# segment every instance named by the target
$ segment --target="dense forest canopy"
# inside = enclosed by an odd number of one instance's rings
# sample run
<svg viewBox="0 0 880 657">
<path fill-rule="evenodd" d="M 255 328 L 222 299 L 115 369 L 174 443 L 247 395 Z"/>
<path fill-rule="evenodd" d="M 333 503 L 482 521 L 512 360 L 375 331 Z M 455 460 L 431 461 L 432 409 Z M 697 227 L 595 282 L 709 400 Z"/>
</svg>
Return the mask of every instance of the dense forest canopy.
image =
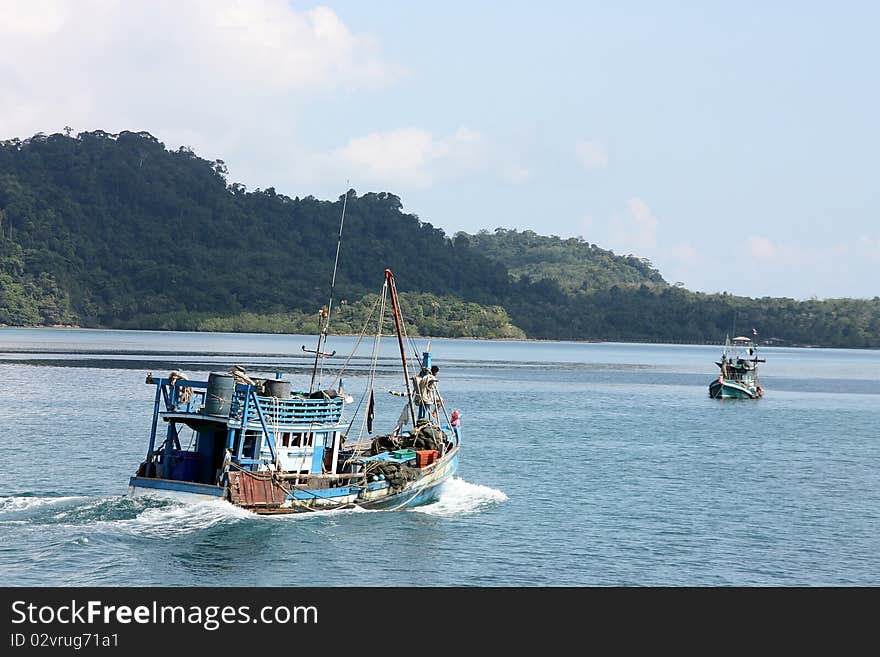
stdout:
<svg viewBox="0 0 880 657">
<path fill-rule="evenodd" d="M 332 201 L 286 196 L 272 188 L 249 191 L 241 184 L 228 182 L 225 162 L 203 160 L 185 146 L 171 151 L 148 132 L 56 134 L 0 142 L 0 324 L 18 326 L 64 324 L 101 327 L 298 332 L 316 329 L 316 310 L 327 302 L 343 198 Z M 666 283 L 650 262 L 631 256 L 620 256 L 584 241 L 503 229 L 450 236 L 402 209 L 401 199 L 389 192 L 361 194 L 349 189 L 336 299 L 345 300 L 333 325 L 336 331 L 358 331 L 370 305 L 367 295 L 378 292 L 386 266 L 394 270 L 409 319 L 422 335 L 718 343 L 734 326 L 759 328 L 761 335 L 784 343 L 850 347 L 880 347 L 880 298 L 803 301 L 696 293 Z"/>
<path fill-rule="evenodd" d="M 579 238 L 562 239 L 557 236 L 541 236 L 530 230 L 520 231 L 498 228 L 492 233 L 485 229 L 472 236 L 461 232 L 477 250 L 494 260 L 505 264 L 514 279 L 524 278 L 530 280 L 550 279 L 556 282 L 565 291 L 571 293 L 596 291 L 618 285 L 649 284 L 666 285 L 664 279 L 648 260 L 629 256 L 617 256 L 611 251 L 602 249 Z"/>
</svg>

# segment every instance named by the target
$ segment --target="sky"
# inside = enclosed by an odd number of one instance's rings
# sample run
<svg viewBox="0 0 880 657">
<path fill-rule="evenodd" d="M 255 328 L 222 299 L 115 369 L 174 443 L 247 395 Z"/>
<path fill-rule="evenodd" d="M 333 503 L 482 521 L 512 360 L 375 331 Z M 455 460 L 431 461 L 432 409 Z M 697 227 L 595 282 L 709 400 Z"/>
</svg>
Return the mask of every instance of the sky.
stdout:
<svg viewBox="0 0 880 657">
<path fill-rule="evenodd" d="M 173 150 L 186 145 L 206 160 L 224 159 L 230 181 L 294 196 L 336 199 L 348 190 L 396 193 L 405 209 L 448 234 L 506 228 L 587 240 L 601 248 L 648 259 L 668 281 L 698 291 L 795 299 L 880 296 L 880 38 L 880 4 L 869 2 L 590 2 L 446 1 L 441 3 L 355 0 L 319 4 L 274 0 L 0 0 L 0 140 L 63 131 L 148 131 Z"/>
</svg>

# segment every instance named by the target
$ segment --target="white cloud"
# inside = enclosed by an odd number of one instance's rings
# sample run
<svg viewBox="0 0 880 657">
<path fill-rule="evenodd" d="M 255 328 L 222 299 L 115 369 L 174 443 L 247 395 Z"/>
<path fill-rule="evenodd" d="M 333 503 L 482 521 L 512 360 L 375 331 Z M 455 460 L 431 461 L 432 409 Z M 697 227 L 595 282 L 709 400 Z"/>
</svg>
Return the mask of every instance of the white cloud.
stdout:
<svg viewBox="0 0 880 657">
<path fill-rule="evenodd" d="M 687 242 L 683 242 L 673 245 L 669 250 L 670 256 L 677 262 L 684 264 L 691 265 L 695 263 L 700 263 L 705 260 L 701 253 L 691 244 Z"/>
<path fill-rule="evenodd" d="M 622 252 L 641 253 L 654 249 L 657 245 L 657 231 L 659 222 L 645 201 L 637 198 L 627 200 L 627 209 L 624 216 L 615 216 L 611 223 L 611 241 L 620 248 Z"/>
<path fill-rule="evenodd" d="M 870 260 L 880 260 L 880 237 L 875 237 L 863 236 L 858 239 L 857 244 L 858 251 Z"/>
<path fill-rule="evenodd" d="M 246 180 L 242 173 L 252 174 L 255 185 L 278 184 L 279 173 L 299 164 L 303 157 L 297 134 L 301 107 L 335 91 L 372 93 L 400 80 L 407 70 L 383 57 L 375 39 L 344 23 L 332 9 L 322 7 L 298 11 L 285 0 L 150 0 L 0 0 L 0 89 L 0 139 L 61 131 L 68 124 L 75 132 L 100 129 L 110 132 L 148 130 L 173 149 L 186 144 L 208 159 L 221 157 L 229 163 L 231 180 Z"/>
<path fill-rule="evenodd" d="M 484 167 L 487 160 L 486 146 L 480 134 L 467 128 L 460 128 L 455 134 L 441 138 L 436 137 L 426 130 L 415 128 L 403 128 L 383 133 L 374 133 L 352 139 L 336 153 L 336 158 L 345 165 L 346 170 L 357 174 L 361 180 L 384 184 L 397 184 L 429 187 L 440 177 L 451 177 Z"/>
<path fill-rule="evenodd" d="M 5 39 L 16 36 L 24 36 L 28 38 L 38 38 L 47 36 L 59 31 L 75 12 L 76 8 L 73 3 L 60 0 L 32 0 L 28 2 L 18 2 L 14 0 L 6 0 L 0 4 L 3 19 L 0 23 L 0 33 Z M 87 0 L 83 0 L 82 5 L 87 9 L 95 4 Z"/>
<path fill-rule="evenodd" d="M 746 243 L 748 252 L 754 260 L 764 263 L 776 263 L 788 266 L 801 266 L 820 262 L 831 250 L 818 251 L 814 249 L 806 249 L 776 242 L 761 236 L 749 237 Z"/>
<path fill-rule="evenodd" d="M 681 283 L 686 287 L 691 288 L 692 282 L 701 279 L 701 273 L 712 266 L 712 261 L 706 254 L 698 249 L 690 242 L 678 242 L 663 251 L 654 263 L 667 281 L 671 284 Z"/>
<path fill-rule="evenodd" d="M 749 252 L 753 258 L 760 260 L 771 260 L 776 257 L 777 249 L 776 245 L 769 239 L 761 237 L 750 237 L 747 242 Z"/>
<path fill-rule="evenodd" d="M 604 146 L 596 142 L 590 141 L 581 141 L 576 146 L 576 152 L 578 160 L 583 168 L 589 171 L 606 167 L 608 163 L 608 157 Z"/>
<path fill-rule="evenodd" d="M 579 235 L 586 241 L 593 243 L 596 243 L 595 235 L 596 231 L 596 223 L 592 215 L 585 214 L 580 217 L 578 221 Z"/>
<path fill-rule="evenodd" d="M 464 127 L 460 127 L 452 137 L 441 140 L 441 158 L 457 166 L 470 170 L 480 169 L 486 166 L 488 159 L 488 147 L 481 132 Z"/>
<path fill-rule="evenodd" d="M 859 261 L 880 260 L 880 239 L 864 235 L 851 241 L 827 245 L 821 248 L 796 246 L 775 241 L 760 236 L 749 238 L 747 242 L 748 252 L 755 261 L 790 266 L 816 265 L 825 264 L 832 266 L 834 262 L 854 264 Z"/>
<path fill-rule="evenodd" d="M 742 249 L 737 251 L 738 242 L 731 243 L 704 245 L 692 261 L 676 257 L 675 249 L 670 249 L 663 263 L 670 275 L 687 282 L 690 288 L 711 292 L 727 291 L 731 293 L 755 297 L 771 296 L 805 298 L 816 296 L 820 298 L 837 297 L 872 297 L 878 294 L 877 279 L 869 273 L 876 264 L 880 250 L 880 241 L 863 238 L 816 247 L 806 246 L 759 235 L 742 239 Z M 728 256 L 738 258 L 737 276 L 731 278 L 729 267 L 718 265 L 729 261 Z M 807 283 L 808 276 L 813 282 Z"/>
<path fill-rule="evenodd" d="M 367 85 L 380 85 L 398 76 L 402 70 L 382 61 L 376 54 L 376 45 L 371 38 L 353 34 L 330 8 L 320 7 L 303 12 L 293 11 L 287 2 L 276 0 L 249 2 L 205 0 L 193 4 L 192 23 L 200 29 L 186 36 L 195 39 L 199 53 L 203 56 L 201 64 L 227 76 L 232 76 L 238 84 L 263 88 L 292 89 L 331 88 L 346 84 Z"/>
<path fill-rule="evenodd" d="M 223 87 L 229 95 L 258 91 L 331 89 L 344 85 L 373 86 L 397 79 L 405 70 L 382 59 L 372 37 L 354 34 L 331 9 L 320 7 L 305 11 L 294 11 L 285 0 L 192 0 L 182 3 L 165 0 L 144 1 L 82 0 L 78 2 L 55 0 L 33 0 L 29 3 L 0 0 L 3 18 L 0 29 L 7 57 L 3 77 L 28 77 L 34 70 L 50 75 L 63 92 L 79 87 L 93 89 L 96 96 L 111 90 L 105 86 L 111 78 L 118 83 L 132 78 L 148 84 L 146 92 L 167 92 L 164 81 L 194 89 L 210 84 Z M 43 89 L 49 80 L 38 80 Z"/>
<path fill-rule="evenodd" d="M 518 165 L 510 165 L 503 168 L 501 172 L 501 178 L 505 181 L 512 184 L 517 185 L 523 184 L 527 182 L 531 179 L 531 171 L 526 167 Z"/>
</svg>

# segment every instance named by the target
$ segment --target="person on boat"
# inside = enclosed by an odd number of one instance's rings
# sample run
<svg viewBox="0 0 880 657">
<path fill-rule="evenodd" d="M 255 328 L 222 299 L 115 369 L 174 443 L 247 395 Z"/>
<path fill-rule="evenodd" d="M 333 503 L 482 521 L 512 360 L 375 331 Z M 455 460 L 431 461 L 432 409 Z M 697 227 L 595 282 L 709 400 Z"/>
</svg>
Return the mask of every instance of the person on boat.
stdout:
<svg viewBox="0 0 880 657">
<path fill-rule="evenodd" d="M 423 366 L 419 374 L 412 377 L 413 387 L 413 401 L 419 408 L 419 419 L 429 414 L 434 418 L 438 418 L 438 410 L 443 406 L 443 400 L 439 393 L 437 376 L 440 368 L 434 364 L 429 370 Z M 392 434 L 397 435 L 410 420 L 410 408 L 408 402 L 402 410 Z M 401 392 L 389 391 L 393 395 L 404 396 Z"/>
<path fill-rule="evenodd" d="M 439 393 L 439 386 L 438 379 L 439 367 L 433 364 L 429 372 L 416 378 L 416 402 L 430 412 L 432 416 L 436 417 L 439 409 L 443 404 L 443 400 Z"/>
</svg>

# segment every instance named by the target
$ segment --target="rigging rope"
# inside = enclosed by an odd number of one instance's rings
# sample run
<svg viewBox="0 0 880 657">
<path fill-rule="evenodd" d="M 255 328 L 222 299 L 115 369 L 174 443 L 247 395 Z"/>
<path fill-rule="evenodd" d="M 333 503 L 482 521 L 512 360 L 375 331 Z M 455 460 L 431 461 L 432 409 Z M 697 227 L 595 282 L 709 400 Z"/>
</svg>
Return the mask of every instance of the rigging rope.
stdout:
<svg viewBox="0 0 880 657">
<path fill-rule="evenodd" d="M 349 426 L 349 432 L 353 425 L 357 414 L 363 403 L 375 390 L 375 378 L 381 341 L 383 324 L 387 305 L 388 286 L 387 281 L 383 285 L 381 293 L 377 298 L 376 305 L 380 306 L 377 325 L 377 331 L 374 340 L 368 373 L 368 383 Z M 348 465 L 355 457 L 356 452 L 360 447 L 367 423 L 368 411 L 363 417 L 356 441 L 353 446 L 357 449 L 352 451 L 352 456 L 345 461 L 344 465 Z M 366 333 L 366 324 L 363 329 Z"/>
<path fill-rule="evenodd" d="M 346 210 L 348 194 L 348 189 L 344 196 L 342 213 L 331 282 L 327 310 L 324 320 L 323 326 L 320 330 L 318 345 L 316 351 L 315 362 L 310 385 L 310 393 L 314 390 L 315 377 L 318 372 L 318 363 L 321 362 L 321 373 L 318 378 L 319 386 L 323 372 L 323 358 L 321 354 L 321 345 L 322 339 L 325 339 L 329 331 L 330 320 L 332 309 L 334 292 L 343 232 L 345 214 Z"/>
<path fill-rule="evenodd" d="M 366 333 L 366 329 L 373 316 L 381 298 L 380 294 L 376 299 L 370 312 L 362 328 L 354 347 L 349 355 L 342 365 L 334 380 L 333 385 L 337 387 L 341 381 L 342 377 L 346 370 L 348 365 L 356 352 L 362 340 Z"/>
<path fill-rule="evenodd" d="M 404 338 L 409 341 L 416 360 L 421 363 L 421 355 L 418 351 L 415 344 L 415 340 L 409 337 L 406 332 L 406 322 L 401 322 Z M 442 410 L 448 426 L 451 426 L 451 421 L 447 412 L 445 401 L 438 393 L 438 397 L 443 401 L 439 406 Z M 400 306 L 399 297 L 398 298 L 398 306 Z M 401 316 L 403 313 L 401 308 L 401 310 Z M 438 423 L 439 421 L 439 415 L 438 417 Z"/>
</svg>

